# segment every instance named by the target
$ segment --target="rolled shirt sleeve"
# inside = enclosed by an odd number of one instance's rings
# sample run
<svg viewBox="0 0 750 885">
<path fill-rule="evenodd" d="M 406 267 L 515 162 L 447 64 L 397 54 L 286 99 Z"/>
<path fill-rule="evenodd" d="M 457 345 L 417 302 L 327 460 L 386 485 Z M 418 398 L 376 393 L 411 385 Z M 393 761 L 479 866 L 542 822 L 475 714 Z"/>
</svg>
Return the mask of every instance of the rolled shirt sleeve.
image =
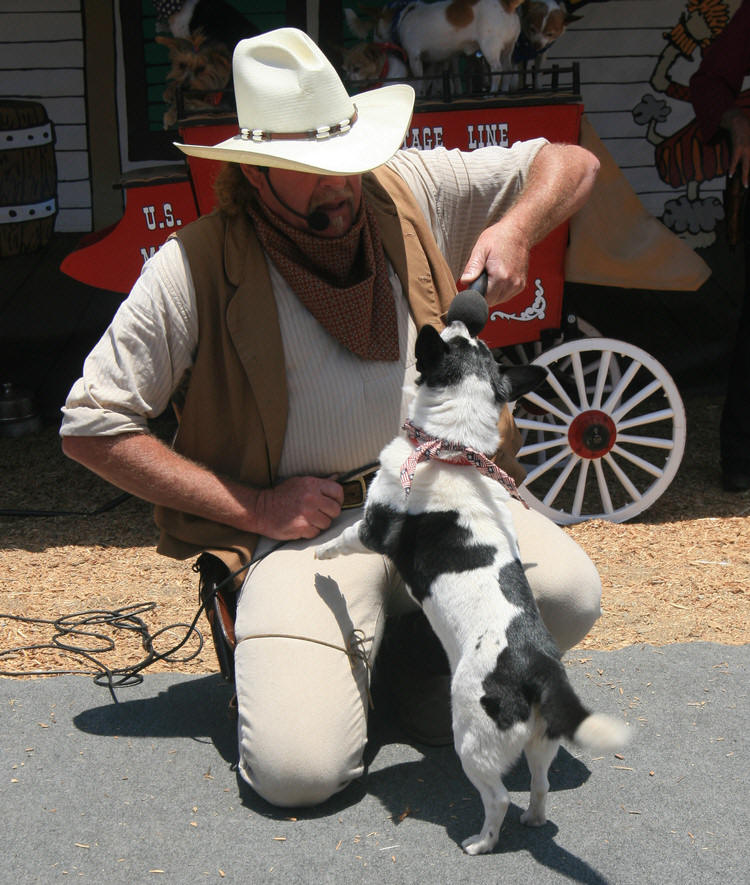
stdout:
<svg viewBox="0 0 750 885">
<path fill-rule="evenodd" d="M 195 296 L 188 264 L 178 240 L 170 239 L 146 263 L 130 294 L 117 311 L 109 327 L 84 362 L 82 377 L 75 382 L 62 409 L 61 436 L 98 436 L 146 431 L 148 419 L 163 413 L 184 374 L 192 364 L 198 336 Z"/>
</svg>

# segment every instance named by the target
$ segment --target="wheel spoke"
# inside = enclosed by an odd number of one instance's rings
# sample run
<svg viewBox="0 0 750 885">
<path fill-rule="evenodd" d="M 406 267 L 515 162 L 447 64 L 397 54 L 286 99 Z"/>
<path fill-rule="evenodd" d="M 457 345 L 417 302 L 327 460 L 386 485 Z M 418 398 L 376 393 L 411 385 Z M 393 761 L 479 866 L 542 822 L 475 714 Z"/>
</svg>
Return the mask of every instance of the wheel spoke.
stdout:
<svg viewBox="0 0 750 885">
<path fill-rule="evenodd" d="M 591 462 L 587 459 L 580 459 L 580 468 L 573 505 L 571 513 L 575 516 L 580 516 L 581 514 L 585 492 L 588 469 Z"/>
<path fill-rule="evenodd" d="M 585 382 L 585 378 L 581 358 L 580 353 L 576 352 L 572 354 L 572 363 L 573 373 L 576 383 L 578 394 L 578 399 L 581 409 L 588 408 L 588 400 Z"/>
<path fill-rule="evenodd" d="M 671 438 L 653 437 L 645 437 L 622 434 L 618 433 L 617 438 L 618 443 L 628 443 L 662 449 L 673 449 L 674 443 Z"/>
<path fill-rule="evenodd" d="M 614 412 L 614 404 L 620 401 L 622 395 L 629 385 L 641 367 L 641 362 L 633 361 L 614 387 L 606 402 L 602 406 L 602 410 L 611 414 Z"/>
<path fill-rule="evenodd" d="M 527 473 L 525 484 L 529 484 L 557 465 L 562 460 L 568 455 L 569 451 L 570 450 L 564 449 L 550 459 L 545 461 L 537 467 Z"/>
<path fill-rule="evenodd" d="M 618 431 L 640 426 L 648 423 L 652 423 L 674 419 L 675 415 L 673 408 L 668 408 L 641 415 L 622 421 L 617 422 Z"/>
<path fill-rule="evenodd" d="M 601 404 L 606 382 L 609 376 L 612 354 L 611 350 L 603 353 L 598 363 L 598 369 L 596 382 L 591 403 L 591 407 L 595 409 L 599 409 Z"/>
<path fill-rule="evenodd" d="M 568 407 L 570 416 L 579 413 L 580 409 L 570 398 L 570 397 L 558 379 L 554 374 L 550 372 L 547 377 L 546 381 L 564 404 Z"/>
<path fill-rule="evenodd" d="M 532 392 L 524 395 L 524 398 L 537 407 L 560 419 L 567 425 L 570 421 L 570 414 L 566 414 L 556 406 L 536 393 Z"/>
<path fill-rule="evenodd" d="M 518 453 L 517 457 L 521 458 L 536 454 L 561 446 L 566 445 L 567 441 L 565 437 L 538 442 L 533 444 L 524 444 Z"/>
<path fill-rule="evenodd" d="M 611 515 L 614 510 L 605 475 L 603 470 L 601 458 L 593 462 L 597 485 L 602 503 L 604 513 Z"/>
<path fill-rule="evenodd" d="M 620 418 L 632 410 L 636 406 L 645 400 L 657 390 L 662 388 L 661 382 L 657 379 L 655 379 L 626 402 L 620 405 L 618 409 L 612 412 L 612 416 L 617 424 Z"/>
<path fill-rule="evenodd" d="M 659 479 L 665 471 L 661 468 L 627 450 L 623 449 L 618 445 L 615 445 L 610 452 L 616 454 L 653 476 Z"/>
<path fill-rule="evenodd" d="M 543 499 L 545 505 L 550 506 L 556 499 L 579 460 L 579 457 L 572 453 L 566 465 L 564 466 L 559 475 Z"/>
<path fill-rule="evenodd" d="M 612 452 L 608 452 L 604 459 L 610 467 L 619 481 L 630 497 L 633 502 L 639 500 L 642 496 L 631 480 L 612 456 Z"/>
<path fill-rule="evenodd" d="M 566 435 L 568 430 L 568 426 L 551 423 L 545 421 L 520 417 L 515 419 L 515 423 L 519 429 L 532 431 L 535 430 L 542 432 L 557 433 L 562 435 Z"/>
</svg>

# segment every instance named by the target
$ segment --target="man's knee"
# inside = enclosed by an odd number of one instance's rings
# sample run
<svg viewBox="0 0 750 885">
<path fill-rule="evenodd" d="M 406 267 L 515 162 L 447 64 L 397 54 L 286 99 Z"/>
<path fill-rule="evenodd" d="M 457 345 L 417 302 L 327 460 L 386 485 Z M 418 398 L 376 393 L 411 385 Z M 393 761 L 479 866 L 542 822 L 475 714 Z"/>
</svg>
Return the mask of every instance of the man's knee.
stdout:
<svg viewBox="0 0 750 885">
<path fill-rule="evenodd" d="M 588 633 L 601 615 L 601 596 L 602 592 L 601 579 L 595 566 L 584 552 L 580 550 L 580 555 L 575 557 L 574 567 L 561 569 L 557 582 L 549 582 L 537 598 L 541 615 L 561 651 L 566 651 L 576 646 Z"/>
<path fill-rule="evenodd" d="M 293 742 L 291 747 L 276 740 L 264 746 L 252 745 L 240 735 L 240 758 L 239 769 L 242 776 L 261 797 L 273 805 L 281 807 L 299 807 L 319 805 L 344 788 L 363 772 L 361 760 L 357 762 L 329 747 L 315 747 L 309 741 L 300 746 Z"/>
</svg>

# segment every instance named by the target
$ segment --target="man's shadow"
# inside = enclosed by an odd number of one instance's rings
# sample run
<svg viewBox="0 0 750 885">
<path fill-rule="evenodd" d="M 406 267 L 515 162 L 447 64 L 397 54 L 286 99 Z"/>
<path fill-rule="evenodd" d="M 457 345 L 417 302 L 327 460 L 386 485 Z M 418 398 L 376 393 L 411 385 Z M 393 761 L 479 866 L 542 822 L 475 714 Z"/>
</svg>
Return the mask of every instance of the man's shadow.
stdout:
<svg viewBox="0 0 750 885">
<path fill-rule="evenodd" d="M 236 723 L 229 711 L 229 702 L 235 689 L 217 674 L 177 680 L 153 696 L 129 700 L 120 700 L 128 689 L 119 690 L 117 703 L 108 703 L 83 711 L 74 717 L 74 725 L 85 733 L 103 736 L 165 738 L 184 737 L 203 743 L 211 742 L 222 758 L 229 764 L 235 764 L 237 759 Z"/>
<path fill-rule="evenodd" d="M 386 687 L 376 681 L 373 686 L 375 708 L 371 715 L 365 758 L 366 774 L 320 806 L 295 810 L 295 817 L 312 819 L 330 816 L 361 801 L 368 794 L 377 798 L 397 826 L 408 817 L 424 820 L 443 830 L 459 847 L 463 839 L 480 829 L 483 813 L 478 793 L 465 776 L 453 747 L 430 747 L 412 743 L 424 756 L 417 761 L 399 762 L 373 771 L 379 753 L 390 745 L 410 743 L 396 720 Z M 223 760 L 233 767 L 237 760 L 236 723 L 227 708 L 234 689 L 218 675 L 179 679 L 153 696 L 104 704 L 81 712 L 73 720 L 76 727 L 92 735 L 144 738 L 186 738 L 213 745 Z M 529 851 L 538 862 L 577 882 L 605 885 L 606 880 L 587 864 L 554 842 L 558 830 L 552 822 L 538 829 L 525 827 L 520 822 L 521 808 L 512 803 L 504 823 L 496 852 L 506 854 Z M 563 748 L 552 765 L 550 776 L 551 792 L 572 790 L 586 782 L 591 772 Z M 239 795 L 248 809 L 265 816 L 287 818 L 291 809 L 279 809 L 264 801 L 237 775 Z M 503 779 L 510 793 L 528 794 L 530 774 L 523 759 Z"/>
</svg>

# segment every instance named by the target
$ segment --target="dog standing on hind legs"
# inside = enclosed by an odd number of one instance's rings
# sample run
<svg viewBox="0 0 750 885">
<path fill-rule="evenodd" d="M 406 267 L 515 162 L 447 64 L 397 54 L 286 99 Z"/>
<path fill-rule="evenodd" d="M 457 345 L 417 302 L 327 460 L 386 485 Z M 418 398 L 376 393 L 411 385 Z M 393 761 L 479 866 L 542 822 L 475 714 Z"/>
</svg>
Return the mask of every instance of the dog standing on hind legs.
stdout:
<svg viewBox="0 0 750 885">
<path fill-rule="evenodd" d="M 506 500 L 515 490 L 512 481 L 489 458 L 499 445 L 498 420 L 504 405 L 540 385 L 547 372 L 539 366 L 523 366 L 501 369 L 478 336 L 487 318 L 487 306 L 480 294 L 467 292 L 454 299 L 443 334 L 427 325 L 418 334 L 416 353 L 419 376 L 406 430 L 382 450 L 379 470 L 369 489 L 363 519 L 315 551 L 318 560 L 355 552 L 378 552 L 392 558 L 412 597 L 421 605 L 450 662 L 454 743 L 466 775 L 481 794 L 485 817 L 482 830 L 461 843 L 468 854 L 488 853 L 495 847 L 510 800 L 501 778 L 524 750 L 531 774 L 530 802 L 521 822 L 534 827 L 546 823 L 547 772 L 563 738 L 597 751 L 615 751 L 628 741 L 625 723 L 586 710 L 570 685 L 556 645 L 542 621 L 521 564 L 517 539 Z"/>
</svg>

